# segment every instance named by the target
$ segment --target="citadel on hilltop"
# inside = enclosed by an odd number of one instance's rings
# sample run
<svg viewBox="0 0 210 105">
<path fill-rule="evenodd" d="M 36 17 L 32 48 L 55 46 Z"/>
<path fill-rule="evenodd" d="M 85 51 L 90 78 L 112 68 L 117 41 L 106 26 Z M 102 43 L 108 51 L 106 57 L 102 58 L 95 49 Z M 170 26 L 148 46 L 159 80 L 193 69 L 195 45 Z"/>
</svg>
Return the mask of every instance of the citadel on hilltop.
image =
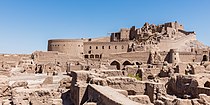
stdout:
<svg viewBox="0 0 210 105">
<path fill-rule="evenodd" d="M 93 60 L 108 61 L 108 64 L 112 65 L 116 65 L 116 69 L 121 69 L 127 64 L 139 64 L 144 63 L 157 64 L 166 61 L 170 63 L 189 62 L 194 62 L 209 61 L 209 48 L 196 40 L 196 36 L 195 32 L 184 31 L 184 26 L 176 22 L 164 23 L 166 24 L 156 25 L 147 23 L 146 22 L 142 28 L 136 28 L 134 25 L 130 28 L 122 28 L 119 32 L 115 32 L 111 33 L 110 37 L 97 38 L 81 39 L 53 39 L 48 41 L 48 51 L 58 51 L 59 53 L 63 53 L 67 55 L 71 58 L 87 60 Z M 157 56 L 159 57 L 157 60 Z"/>
</svg>

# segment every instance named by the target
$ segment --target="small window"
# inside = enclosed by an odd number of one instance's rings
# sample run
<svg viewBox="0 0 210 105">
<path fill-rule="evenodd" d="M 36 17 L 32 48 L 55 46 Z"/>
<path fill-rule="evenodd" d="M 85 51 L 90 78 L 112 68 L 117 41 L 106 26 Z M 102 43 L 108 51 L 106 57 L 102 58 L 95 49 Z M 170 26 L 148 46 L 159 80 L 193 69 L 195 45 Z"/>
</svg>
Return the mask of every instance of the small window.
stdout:
<svg viewBox="0 0 210 105">
<path fill-rule="evenodd" d="M 124 46 L 122 46 L 122 49 L 124 49 Z"/>
<path fill-rule="evenodd" d="M 89 54 L 91 54 L 91 51 L 88 51 Z"/>
<path fill-rule="evenodd" d="M 117 46 L 115 46 L 115 49 L 117 49 Z"/>
<path fill-rule="evenodd" d="M 66 44 L 62 45 L 65 46 L 65 45 Z"/>
<path fill-rule="evenodd" d="M 176 61 L 176 58 L 175 59 Z"/>
<path fill-rule="evenodd" d="M 89 56 L 88 55 L 84 55 L 84 58 L 89 58 Z"/>
<path fill-rule="evenodd" d="M 94 58 L 94 55 L 90 55 L 90 58 Z"/>
<path fill-rule="evenodd" d="M 109 46 L 109 49 L 111 49 L 111 46 Z"/>
<path fill-rule="evenodd" d="M 96 49 L 98 49 L 98 46 L 96 46 Z"/>
<path fill-rule="evenodd" d="M 93 47 L 89 46 L 89 50 L 90 49 Z"/>
<path fill-rule="evenodd" d="M 99 58 L 99 54 L 98 56 L 96 53 L 95 58 Z"/>
<path fill-rule="evenodd" d="M 80 47 L 80 45 L 77 46 Z"/>
<path fill-rule="evenodd" d="M 104 46 L 102 46 L 102 49 L 104 49 Z"/>
</svg>

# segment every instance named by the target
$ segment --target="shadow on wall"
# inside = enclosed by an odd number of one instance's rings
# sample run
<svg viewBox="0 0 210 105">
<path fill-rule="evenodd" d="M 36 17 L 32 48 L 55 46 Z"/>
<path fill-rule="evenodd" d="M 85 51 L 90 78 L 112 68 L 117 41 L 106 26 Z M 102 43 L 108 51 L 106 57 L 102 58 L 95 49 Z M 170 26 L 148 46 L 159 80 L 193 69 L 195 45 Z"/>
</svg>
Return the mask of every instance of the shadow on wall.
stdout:
<svg viewBox="0 0 210 105">
<path fill-rule="evenodd" d="M 68 92 L 62 93 L 61 97 L 62 101 L 62 105 L 74 105 L 72 101 L 71 103 L 70 94 L 70 90 L 66 91 Z"/>
</svg>

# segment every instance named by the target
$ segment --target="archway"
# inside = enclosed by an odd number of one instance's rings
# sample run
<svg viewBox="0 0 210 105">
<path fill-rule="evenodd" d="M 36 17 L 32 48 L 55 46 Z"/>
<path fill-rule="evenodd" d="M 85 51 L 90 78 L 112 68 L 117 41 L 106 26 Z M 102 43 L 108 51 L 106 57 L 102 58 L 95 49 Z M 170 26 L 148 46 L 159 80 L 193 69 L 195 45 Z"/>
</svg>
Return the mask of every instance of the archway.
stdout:
<svg viewBox="0 0 210 105">
<path fill-rule="evenodd" d="M 119 69 L 120 71 L 120 63 L 116 61 L 114 61 L 109 65 L 115 65 L 118 71 Z"/>
<path fill-rule="evenodd" d="M 204 85 L 204 87 L 206 87 L 210 88 L 210 82 L 208 80 Z"/>
<path fill-rule="evenodd" d="M 208 61 L 208 57 L 209 56 L 205 55 L 204 54 L 202 62 L 203 61 Z"/>
<path fill-rule="evenodd" d="M 129 65 L 134 65 L 129 62 L 130 61 L 125 61 L 123 64 L 124 66 Z"/>
<path fill-rule="evenodd" d="M 130 95 L 136 95 L 136 92 L 133 90 L 127 90 L 129 96 Z"/>
<path fill-rule="evenodd" d="M 142 65 L 142 62 L 138 63 L 140 62 L 136 62 L 136 65 Z"/>
</svg>

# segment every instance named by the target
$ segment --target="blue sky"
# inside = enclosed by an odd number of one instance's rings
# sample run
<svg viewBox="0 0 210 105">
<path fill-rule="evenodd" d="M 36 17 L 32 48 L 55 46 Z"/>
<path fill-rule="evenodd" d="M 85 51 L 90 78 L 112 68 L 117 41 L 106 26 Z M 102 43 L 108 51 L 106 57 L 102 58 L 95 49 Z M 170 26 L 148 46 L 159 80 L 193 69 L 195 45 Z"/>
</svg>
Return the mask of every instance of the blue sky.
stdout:
<svg viewBox="0 0 210 105">
<path fill-rule="evenodd" d="M 107 36 L 109 32 L 119 31 L 120 28 L 129 28 L 134 25 L 140 27 L 146 22 L 157 24 L 161 24 L 166 22 L 177 21 L 185 26 L 185 29 L 189 31 L 195 31 L 197 34 L 197 39 L 207 45 L 210 45 L 210 0 L 143 0 L 83 0 L 0 0 L 0 53 L 31 53 L 37 50 L 47 51 L 47 40 L 57 38 L 85 38 Z"/>
</svg>

